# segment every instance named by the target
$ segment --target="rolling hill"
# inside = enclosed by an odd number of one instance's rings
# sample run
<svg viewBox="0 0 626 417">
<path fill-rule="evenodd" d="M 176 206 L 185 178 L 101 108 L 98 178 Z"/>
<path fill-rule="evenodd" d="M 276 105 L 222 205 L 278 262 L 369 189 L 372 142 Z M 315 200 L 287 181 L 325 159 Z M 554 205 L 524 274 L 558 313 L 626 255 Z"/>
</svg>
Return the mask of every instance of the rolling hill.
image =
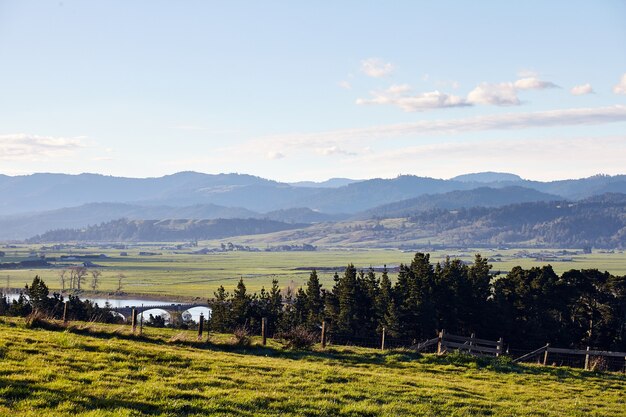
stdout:
<svg viewBox="0 0 626 417">
<path fill-rule="evenodd" d="M 240 207 L 255 212 L 263 213 L 278 210 L 304 207 L 324 213 L 356 213 L 385 204 L 417 197 L 427 194 L 437 194 L 475 189 L 483 187 L 498 188 L 510 186 L 519 186 L 558 196 L 563 199 L 580 199 L 608 192 L 626 193 L 626 176 L 597 176 L 581 179 L 544 182 L 521 180 L 511 174 L 473 174 L 457 179 L 446 180 L 405 175 L 390 179 L 370 179 L 332 187 L 313 187 L 295 186 L 249 175 L 235 174 L 220 174 L 214 175 L 191 172 L 182 172 L 158 178 L 124 178 L 90 174 L 71 175 L 59 174 L 36 174 L 24 176 L 0 176 L 0 215 L 20 214 L 45 211 L 99 202 L 131 204 L 145 206 L 163 206 L 180 207 L 212 204 L 227 207 Z"/>
</svg>

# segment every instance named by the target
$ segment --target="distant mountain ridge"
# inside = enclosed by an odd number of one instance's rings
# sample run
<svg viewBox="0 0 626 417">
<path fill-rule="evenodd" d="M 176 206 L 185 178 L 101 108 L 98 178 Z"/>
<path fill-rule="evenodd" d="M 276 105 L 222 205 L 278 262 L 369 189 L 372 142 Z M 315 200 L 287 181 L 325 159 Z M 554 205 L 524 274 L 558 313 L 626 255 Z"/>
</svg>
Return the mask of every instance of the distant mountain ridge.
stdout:
<svg viewBox="0 0 626 417">
<path fill-rule="evenodd" d="M 451 180 L 465 182 L 477 182 L 486 183 L 505 182 L 509 182 L 524 181 L 521 177 L 517 175 L 509 173 L 493 172 L 482 172 L 480 173 L 473 173 L 461 175 L 451 178 Z"/>
<path fill-rule="evenodd" d="M 331 214 L 360 212 L 384 204 L 416 197 L 426 194 L 437 194 L 485 187 L 500 188 L 513 185 L 528 188 L 569 199 L 579 199 L 608 192 L 626 192 L 626 175 L 596 176 L 584 179 L 543 182 L 524 180 L 488 182 L 467 181 L 473 179 L 485 180 L 483 174 L 472 174 L 462 181 L 437 179 L 404 175 L 391 179 L 373 179 L 354 182 L 334 188 L 295 186 L 245 174 L 205 174 L 193 172 L 181 172 L 176 174 L 155 178 L 134 178 L 112 177 L 94 174 L 67 175 L 63 174 L 36 174 L 16 177 L 0 176 L 0 215 L 17 214 L 50 210 L 98 202 L 134 204 L 144 206 L 169 206 L 178 207 L 211 204 L 228 207 L 238 207 L 257 212 L 265 212 L 302 207 Z M 512 174 L 497 174 L 497 179 L 518 178 Z"/>
<path fill-rule="evenodd" d="M 37 174 L 13 177 L 0 174 L 0 240 L 21 239 L 53 229 L 66 228 L 80 228 L 121 218 L 133 220 L 164 219 L 192 219 L 196 220 L 240 218 L 268 219 L 286 223 L 314 223 L 339 221 L 350 217 L 357 218 L 402 216 L 429 209 L 481 206 L 492 207 L 504 204 L 536 201 L 563 200 L 574 201 L 606 193 L 626 193 L 626 175 L 608 176 L 600 175 L 587 178 L 546 182 L 524 180 L 513 174 L 488 172 L 464 175 L 448 180 L 406 175 L 390 179 L 351 180 L 347 179 L 336 179 L 321 187 L 296 186 L 245 174 L 205 174 L 194 172 L 181 172 L 176 174 L 155 178 L 132 178 L 114 177 L 92 174 L 71 175 L 59 174 Z M 340 185 L 341 181 L 348 181 L 347 185 Z"/>
<path fill-rule="evenodd" d="M 517 186 L 509 186 L 501 188 L 482 187 L 470 190 L 456 191 L 439 194 L 428 194 L 418 197 L 387 204 L 370 209 L 358 214 L 355 218 L 370 218 L 374 217 L 381 218 L 406 217 L 425 211 L 436 209 L 443 209 L 447 210 L 476 207 L 498 207 L 518 203 L 544 201 L 554 201 L 561 200 L 560 196 L 544 193 L 528 188 Z"/>
</svg>

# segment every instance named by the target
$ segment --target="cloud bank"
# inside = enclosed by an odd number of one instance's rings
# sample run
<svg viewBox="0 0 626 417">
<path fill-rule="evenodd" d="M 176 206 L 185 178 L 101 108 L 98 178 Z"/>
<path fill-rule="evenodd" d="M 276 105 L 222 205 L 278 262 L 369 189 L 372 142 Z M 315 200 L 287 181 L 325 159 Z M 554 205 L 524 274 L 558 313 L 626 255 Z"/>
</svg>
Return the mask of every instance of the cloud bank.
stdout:
<svg viewBox="0 0 626 417">
<path fill-rule="evenodd" d="M 63 137 L 44 136 L 20 133 L 21 134 L 10 134 L 0 135 L 0 160 L 35 160 L 63 155 L 73 152 L 85 147 L 84 141 L 85 137 L 75 137 L 71 138 Z"/>
<path fill-rule="evenodd" d="M 518 97 L 518 91 L 535 90 L 541 90 L 558 87 L 555 83 L 542 80 L 534 76 L 519 79 L 514 82 L 492 83 L 482 83 L 469 92 L 466 98 L 456 95 L 438 91 L 438 90 L 414 94 L 408 84 L 390 86 L 387 90 L 369 92 L 371 98 L 360 98 L 355 101 L 357 105 L 393 105 L 407 112 L 422 111 L 441 108 L 460 107 L 478 105 L 509 106 L 517 106 L 522 103 Z"/>
</svg>

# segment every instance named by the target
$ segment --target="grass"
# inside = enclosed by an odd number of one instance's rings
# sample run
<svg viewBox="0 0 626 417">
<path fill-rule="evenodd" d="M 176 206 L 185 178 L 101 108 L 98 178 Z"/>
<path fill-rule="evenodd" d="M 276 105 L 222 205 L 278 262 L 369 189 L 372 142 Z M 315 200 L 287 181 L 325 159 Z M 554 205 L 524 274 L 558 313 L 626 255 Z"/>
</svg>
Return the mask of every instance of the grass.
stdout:
<svg viewBox="0 0 626 417">
<path fill-rule="evenodd" d="M 294 269 L 298 267 L 343 267 L 352 262 L 359 268 L 366 268 L 370 266 L 395 265 L 411 262 L 414 253 L 397 250 L 322 250 L 314 252 L 230 252 L 201 255 L 184 254 L 161 248 L 166 243 L 157 246 L 137 246 L 126 250 L 130 256 L 122 257 L 119 250 L 105 249 L 95 246 L 82 249 L 71 249 L 73 254 L 106 254 L 110 258 L 93 261 L 102 267 L 102 283 L 98 289 L 103 292 L 113 292 L 117 286 L 117 275 L 121 273 L 125 275 L 123 290 L 131 294 L 147 294 L 157 297 L 210 298 L 218 286 L 223 285 L 230 291 L 242 276 L 250 291 L 259 291 L 262 286 L 269 287 L 272 279 L 277 279 L 281 287 L 299 287 L 305 283 L 309 272 Z M 480 253 L 484 256 L 501 259 L 492 263 L 493 269 L 505 272 L 517 265 L 525 267 L 540 266 L 546 263 L 527 258 L 514 257 L 519 250 L 469 249 L 464 251 L 454 250 L 430 252 L 433 263 L 449 255 L 471 262 L 475 253 Z M 570 262 L 552 262 L 555 272 L 560 273 L 570 269 L 595 268 L 618 275 L 626 275 L 626 253 L 595 253 L 575 255 Z M 58 275 L 60 267 L 48 269 L 0 270 L 0 287 L 6 286 L 7 277 L 11 288 L 21 288 L 32 281 L 35 274 L 39 274 L 51 289 L 56 290 L 60 288 Z M 42 253 L 40 246 L 24 246 L 6 250 L 7 256 L 1 260 L 7 262 L 27 259 L 32 251 Z M 321 283 L 327 288 L 332 288 L 332 272 L 320 272 Z M 48 250 L 44 252 L 48 258 L 66 255 L 70 252 Z M 139 251 L 150 251 L 162 253 L 156 256 L 138 256 Z M 200 242 L 200 247 L 207 246 L 207 242 Z M 89 276 L 84 287 L 88 288 Z"/>
<path fill-rule="evenodd" d="M 458 355 L 443 357 L 428 355 L 421 356 L 407 351 L 380 351 L 361 348 L 334 347 L 310 352 L 286 351 L 273 341 L 266 347 L 256 345 L 240 348 L 232 346 L 229 335 L 212 335 L 210 343 L 196 341 L 194 333 L 160 329 L 146 329 L 143 337 L 129 335 L 128 327 L 94 324 L 78 324 L 66 329 L 61 326 L 52 329 L 30 328 L 21 319 L 0 319 L 0 415 L 21 416 L 276 416 L 392 416 L 407 415 L 432 416 L 626 416 L 624 401 L 626 379 L 623 375 L 594 373 L 575 369 L 514 365 L 505 360 L 494 361 L 478 360 Z"/>
</svg>

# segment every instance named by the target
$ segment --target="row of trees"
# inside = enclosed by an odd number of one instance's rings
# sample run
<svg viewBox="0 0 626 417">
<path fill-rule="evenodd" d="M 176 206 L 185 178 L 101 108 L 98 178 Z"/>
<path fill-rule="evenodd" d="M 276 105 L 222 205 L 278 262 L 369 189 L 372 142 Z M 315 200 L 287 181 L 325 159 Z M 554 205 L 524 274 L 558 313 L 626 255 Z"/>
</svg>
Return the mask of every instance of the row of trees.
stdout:
<svg viewBox="0 0 626 417">
<path fill-rule="evenodd" d="M 100 285 L 102 277 L 102 271 L 97 269 L 89 269 L 84 266 L 75 266 L 68 268 L 59 270 L 58 274 L 59 278 L 59 282 L 62 292 L 67 289 L 80 291 L 88 281 L 89 287 L 92 291 L 96 291 Z M 117 282 L 116 291 L 121 293 L 123 286 L 123 282 L 126 277 L 123 273 L 117 273 L 116 278 Z M 91 277 L 89 280 L 89 274 Z"/>
<path fill-rule="evenodd" d="M 39 313 L 44 316 L 57 319 L 61 319 L 63 315 L 65 301 L 68 302 L 67 314 L 67 318 L 71 320 L 90 321 L 96 321 L 110 323 L 114 323 L 119 322 L 121 318 L 113 313 L 105 305 L 102 309 L 95 303 L 88 300 L 80 300 L 79 296 L 69 295 L 66 301 L 59 293 L 50 294 L 49 289 L 41 278 L 37 275 L 30 286 L 26 286 L 24 291 L 20 294 L 18 298 L 11 301 L 4 295 L 0 294 L 0 315 L 17 316 L 25 317 L 33 313 Z"/>
<path fill-rule="evenodd" d="M 379 275 L 372 269 L 361 271 L 349 264 L 342 275 L 335 274 L 333 288 L 322 288 L 316 270 L 312 271 L 305 288 L 281 292 L 275 280 L 268 292 L 264 288 L 257 294 L 249 294 L 242 279 L 231 295 L 221 286 L 209 302 L 212 308 L 211 327 L 216 331 L 231 331 L 245 325 L 252 331 L 259 332 L 261 317 L 268 317 L 269 332 L 289 330 L 303 325 L 313 332 L 319 330 L 322 320 L 326 321 L 335 340 L 358 342 L 377 339 L 384 326 L 389 336 L 409 343 L 433 337 L 439 329 L 458 334 L 477 334 L 484 338 L 502 338 L 515 349 L 535 348 L 549 342 L 559 346 L 579 347 L 590 346 L 603 349 L 626 350 L 626 278 L 593 269 L 573 270 L 557 275 L 549 265 L 527 269 L 515 267 L 505 276 L 493 277 L 488 261 L 478 254 L 470 266 L 457 259 L 449 259 L 433 265 L 428 254 L 417 253 L 410 264 L 400 266 L 397 278 L 392 282 L 386 269 Z"/>
</svg>

